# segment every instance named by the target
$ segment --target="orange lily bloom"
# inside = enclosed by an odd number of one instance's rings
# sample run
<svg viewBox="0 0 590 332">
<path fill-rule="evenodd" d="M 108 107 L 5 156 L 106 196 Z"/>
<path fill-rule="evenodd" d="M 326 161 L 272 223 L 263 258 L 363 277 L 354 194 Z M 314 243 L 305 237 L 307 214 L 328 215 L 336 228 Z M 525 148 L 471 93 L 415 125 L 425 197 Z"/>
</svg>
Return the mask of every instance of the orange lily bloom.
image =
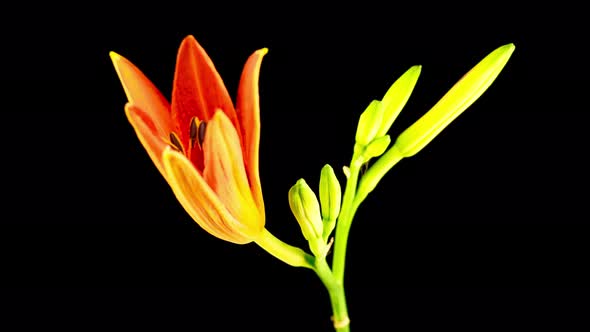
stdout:
<svg viewBox="0 0 590 332">
<path fill-rule="evenodd" d="M 240 80 L 235 108 L 224 84 L 208 55 L 192 36 L 188 36 L 182 42 L 178 52 L 171 102 L 171 104 L 140 70 L 124 57 L 112 52 L 111 57 L 128 99 L 125 109 L 126 114 L 140 141 L 186 211 L 204 230 L 221 239 L 240 244 L 254 242 L 265 229 L 265 213 L 259 174 L 259 150 L 260 126 L 258 84 L 260 66 L 267 49 L 261 49 L 253 53 L 247 60 Z"/>
</svg>

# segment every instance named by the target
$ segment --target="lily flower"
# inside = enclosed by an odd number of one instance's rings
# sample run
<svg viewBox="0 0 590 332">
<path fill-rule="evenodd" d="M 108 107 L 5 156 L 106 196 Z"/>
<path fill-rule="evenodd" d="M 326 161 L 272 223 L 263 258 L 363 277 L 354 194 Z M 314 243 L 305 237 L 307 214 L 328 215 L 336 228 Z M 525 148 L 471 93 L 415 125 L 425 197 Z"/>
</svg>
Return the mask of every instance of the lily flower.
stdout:
<svg viewBox="0 0 590 332">
<path fill-rule="evenodd" d="M 258 82 L 262 58 L 268 52 L 265 48 L 255 51 L 248 59 L 241 75 L 235 107 L 220 76 L 209 57 L 192 35 L 182 41 L 178 52 L 171 100 L 171 104 L 144 74 L 128 60 L 112 51 L 110 56 L 128 99 L 124 110 L 140 141 L 186 211 L 204 230 L 221 239 L 242 245 L 254 241 L 265 232 L 265 213 L 259 174 L 259 150 L 260 128 Z"/>
</svg>

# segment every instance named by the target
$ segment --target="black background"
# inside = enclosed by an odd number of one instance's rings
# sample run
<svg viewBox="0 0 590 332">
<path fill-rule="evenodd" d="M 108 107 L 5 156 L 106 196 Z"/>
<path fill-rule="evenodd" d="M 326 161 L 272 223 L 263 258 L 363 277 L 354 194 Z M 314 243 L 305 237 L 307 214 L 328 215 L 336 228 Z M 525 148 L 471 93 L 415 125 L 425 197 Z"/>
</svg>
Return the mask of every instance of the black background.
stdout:
<svg viewBox="0 0 590 332">
<path fill-rule="evenodd" d="M 261 72 L 261 171 L 268 229 L 287 243 L 305 245 L 288 207 L 287 190 L 301 176 L 316 187 L 321 166 L 330 162 L 338 172 L 350 159 L 357 117 L 372 99 L 380 99 L 391 83 L 411 65 L 422 64 L 422 73 L 414 93 L 390 132 L 393 138 L 433 105 L 466 71 L 495 48 L 513 41 L 517 49 L 493 86 L 423 151 L 397 165 L 360 208 L 351 232 L 345 279 L 353 331 L 498 330 L 587 330 L 589 259 L 587 128 L 587 55 L 582 10 L 566 6 L 517 8 L 515 4 L 485 3 L 469 6 L 361 2 L 353 5 L 264 4 L 177 5 L 167 2 L 130 6 L 114 3 L 37 6 L 5 10 L 2 31 L 3 199 L 0 226 L 0 329 L 4 331 L 47 330 L 138 330 L 197 331 L 242 329 L 265 331 L 299 330 L 330 331 L 328 295 L 312 271 L 288 267 L 253 244 L 241 246 L 224 242 L 205 233 L 185 213 L 135 137 L 122 109 L 126 99 L 107 53 L 113 50 L 133 61 L 169 97 L 177 49 L 183 37 L 192 33 L 212 57 L 233 97 L 245 58 L 258 48 L 269 47 Z"/>
</svg>

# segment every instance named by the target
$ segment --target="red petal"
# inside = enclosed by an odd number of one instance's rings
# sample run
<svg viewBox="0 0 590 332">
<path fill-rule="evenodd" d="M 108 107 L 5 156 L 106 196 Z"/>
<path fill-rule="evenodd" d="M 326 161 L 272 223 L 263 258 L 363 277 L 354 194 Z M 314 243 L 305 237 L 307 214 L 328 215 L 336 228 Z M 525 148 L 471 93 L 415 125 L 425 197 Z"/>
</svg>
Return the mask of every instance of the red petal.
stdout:
<svg viewBox="0 0 590 332">
<path fill-rule="evenodd" d="M 170 106 L 168 102 L 161 93 L 141 71 L 129 61 L 123 57 L 113 52 L 110 53 L 113 64 L 122 84 L 128 99 L 130 103 L 134 105 L 149 117 L 160 135 L 168 135 L 171 130 Z"/>
<path fill-rule="evenodd" d="M 239 85 L 237 101 L 237 113 L 241 128 L 244 157 L 247 172 L 251 190 L 259 210 L 264 212 L 264 205 L 259 174 L 259 156 L 260 122 L 259 94 L 258 89 L 259 75 L 262 59 L 268 50 L 265 48 L 257 51 L 249 57 L 243 70 Z"/>
<path fill-rule="evenodd" d="M 233 104 L 225 86 L 213 63 L 205 51 L 192 36 L 188 36 L 182 42 L 178 53 L 172 95 L 172 117 L 177 126 L 181 141 L 185 145 L 189 144 L 190 119 L 195 116 L 201 120 L 207 121 L 211 119 L 216 109 L 222 110 L 237 127 L 237 120 Z"/>
<path fill-rule="evenodd" d="M 198 171 L 202 174 L 202 173 L 204 166 L 203 157 L 203 153 L 202 149 L 198 144 L 194 144 L 194 145 L 195 146 L 191 147 L 191 150 L 189 158 L 190 160 Z"/>
</svg>

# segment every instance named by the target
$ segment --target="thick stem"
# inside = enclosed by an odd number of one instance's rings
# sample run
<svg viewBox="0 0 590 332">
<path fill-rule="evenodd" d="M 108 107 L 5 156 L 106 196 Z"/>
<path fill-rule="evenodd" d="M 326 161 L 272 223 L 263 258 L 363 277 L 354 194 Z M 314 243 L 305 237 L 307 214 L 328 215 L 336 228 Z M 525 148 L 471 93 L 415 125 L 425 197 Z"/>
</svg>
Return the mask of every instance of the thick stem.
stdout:
<svg viewBox="0 0 590 332">
<path fill-rule="evenodd" d="M 332 321 L 336 332 L 349 332 L 350 328 L 349 326 L 350 320 L 348 314 L 345 294 L 343 284 L 337 280 L 336 280 L 325 259 L 316 259 L 315 271 L 325 286 L 329 294 L 333 314 Z"/>
<path fill-rule="evenodd" d="M 264 229 L 255 241 L 259 246 L 277 258 L 292 266 L 309 268 L 314 270 L 320 278 L 328 291 L 332 308 L 335 331 L 340 332 L 349 332 L 349 322 L 344 289 L 341 281 L 336 280 L 325 259 L 325 258 L 318 259 L 306 253 L 299 248 L 286 244 Z"/>
<path fill-rule="evenodd" d="M 350 174 L 348 178 L 344 194 L 342 206 L 336 227 L 334 247 L 334 251 L 332 267 L 334 276 L 339 283 L 343 283 L 344 276 L 345 260 L 348 235 L 354 214 L 354 203 L 359 172 L 362 165 L 361 161 L 355 153 L 352 159 L 350 170 Z"/>
</svg>

